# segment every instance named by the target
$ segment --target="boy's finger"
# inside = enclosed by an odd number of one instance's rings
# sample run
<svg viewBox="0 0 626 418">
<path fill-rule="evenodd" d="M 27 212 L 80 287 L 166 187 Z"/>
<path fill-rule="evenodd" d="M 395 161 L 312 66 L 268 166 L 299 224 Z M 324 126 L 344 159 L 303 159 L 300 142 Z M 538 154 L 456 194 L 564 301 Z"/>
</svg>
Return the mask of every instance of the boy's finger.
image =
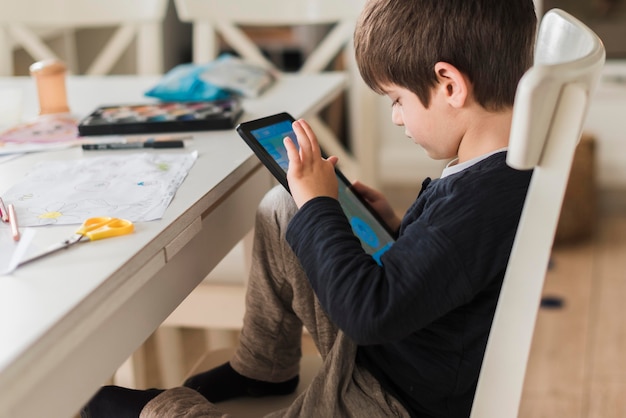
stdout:
<svg viewBox="0 0 626 418">
<path fill-rule="evenodd" d="M 298 169 L 300 162 L 300 155 L 298 152 L 297 148 L 293 142 L 290 137 L 286 137 L 282 140 L 286 149 L 289 162 L 289 167 Z"/>
<path fill-rule="evenodd" d="M 301 119 L 299 122 L 302 128 L 307 135 L 310 142 L 311 147 L 316 157 L 321 157 L 321 151 L 315 134 L 310 126 L 306 121 Z"/>
<path fill-rule="evenodd" d="M 303 163 L 305 163 L 312 160 L 312 151 L 311 146 L 310 139 L 305 131 L 302 126 L 301 121 L 295 121 L 292 126 L 297 138 L 298 143 L 300 147 L 300 158 Z"/>
<path fill-rule="evenodd" d="M 329 156 L 326 160 L 332 163 L 334 167 L 337 163 L 339 159 L 337 156 Z"/>
</svg>

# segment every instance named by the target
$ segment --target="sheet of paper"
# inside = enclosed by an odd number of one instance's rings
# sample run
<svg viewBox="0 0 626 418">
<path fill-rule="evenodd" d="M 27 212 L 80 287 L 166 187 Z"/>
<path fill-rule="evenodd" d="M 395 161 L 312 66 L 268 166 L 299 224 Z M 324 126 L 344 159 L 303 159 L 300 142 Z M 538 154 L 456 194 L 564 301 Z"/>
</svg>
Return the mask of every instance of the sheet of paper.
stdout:
<svg viewBox="0 0 626 418">
<path fill-rule="evenodd" d="M 160 219 L 197 158 L 197 152 L 183 154 L 177 153 L 144 153 L 100 156 L 68 161 L 49 161 L 38 164 L 20 181 L 2 195 L 6 204 L 13 203 L 21 227 L 57 224 L 79 224 L 89 217 L 108 216 L 123 218 L 134 222 Z"/>
<path fill-rule="evenodd" d="M 14 241 L 10 230 L 8 227 L 0 228 L 0 276 L 9 274 L 16 268 L 19 261 L 22 260 L 31 242 L 34 235 L 34 229 L 30 228 L 20 229 L 21 236 L 19 241 Z"/>
</svg>

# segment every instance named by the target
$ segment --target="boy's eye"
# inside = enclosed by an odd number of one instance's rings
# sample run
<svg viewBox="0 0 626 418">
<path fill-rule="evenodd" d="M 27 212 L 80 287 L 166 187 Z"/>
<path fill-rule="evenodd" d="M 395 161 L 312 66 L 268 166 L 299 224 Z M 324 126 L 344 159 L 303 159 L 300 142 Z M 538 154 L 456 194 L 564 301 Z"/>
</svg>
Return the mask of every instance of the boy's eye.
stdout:
<svg viewBox="0 0 626 418">
<path fill-rule="evenodd" d="M 393 101 L 391 105 L 392 107 L 396 107 L 394 106 L 399 105 L 399 99 L 397 99 Z"/>
</svg>

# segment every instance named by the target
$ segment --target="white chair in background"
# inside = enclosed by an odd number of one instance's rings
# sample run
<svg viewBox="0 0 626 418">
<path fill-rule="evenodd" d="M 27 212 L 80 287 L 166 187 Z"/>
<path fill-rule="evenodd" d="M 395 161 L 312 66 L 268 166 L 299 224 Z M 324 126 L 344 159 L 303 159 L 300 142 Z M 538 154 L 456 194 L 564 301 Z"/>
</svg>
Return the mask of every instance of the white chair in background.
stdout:
<svg viewBox="0 0 626 418">
<path fill-rule="evenodd" d="M 565 12 L 556 9 L 547 12 L 540 26 L 535 51 L 535 63 L 522 79 L 517 90 L 507 163 L 517 169 L 535 169 L 532 178 L 507 269 L 479 379 L 471 416 L 477 418 L 517 417 L 532 337 L 553 240 L 576 146 L 579 140 L 590 99 L 599 78 L 605 58 L 605 52 L 601 40 L 583 24 Z M 266 399 L 245 398 L 220 404 L 220 408 L 243 418 L 257 416 L 259 410 L 273 410 Z M 218 350 L 206 354 L 192 373 L 197 373 L 228 358 L 230 353 Z M 303 364 L 303 377 L 298 393 L 311 381 L 305 377 L 314 375 L 310 370 L 319 364 L 309 358 Z M 275 400 L 274 411 L 290 403 L 291 396 Z"/>
<path fill-rule="evenodd" d="M 585 25 L 567 13 L 556 8 L 547 12 L 543 18 L 538 32 L 534 66 L 525 74 L 518 87 L 515 104 L 507 163 L 514 168 L 534 170 L 503 284 L 483 363 L 471 417 L 480 418 L 517 417 L 529 353 L 548 263 L 575 150 L 579 140 L 591 97 L 596 86 L 605 60 L 605 49 L 600 39 Z"/>
<path fill-rule="evenodd" d="M 372 94 L 361 80 L 355 65 L 352 44 L 352 37 L 356 20 L 365 0 L 294 0 L 286 2 L 281 0 L 262 1 L 248 0 L 174 0 L 180 21 L 192 23 L 192 54 L 194 63 L 203 63 L 215 58 L 219 51 L 219 38 L 245 59 L 268 68 L 276 69 L 275 65 L 265 57 L 259 45 L 242 31 L 241 26 L 262 27 L 294 27 L 300 30 L 301 49 L 309 54 L 298 72 L 307 73 L 325 71 L 337 55 L 343 54 L 346 71 L 351 75 L 348 87 L 348 113 L 349 151 L 328 127 L 313 115 L 306 116 L 312 124 L 326 152 L 339 157 L 342 170 L 348 175 L 370 182 L 367 161 L 372 158 L 362 153 L 369 149 L 359 145 L 370 141 L 374 130 L 369 127 L 367 112 L 373 112 Z M 318 29 L 320 25 L 331 25 L 331 30 L 321 39 L 306 40 L 307 28 Z"/>
<path fill-rule="evenodd" d="M 296 35 L 307 57 L 298 72 L 308 73 L 325 71 L 338 55 L 343 54 L 350 82 L 346 87 L 349 99 L 348 108 L 349 130 L 353 138 L 358 138 L 359 143 L 366 141 L 373 132 L 364 121 L 374 120 L 363 113 L 368 111 L 368 97 L 375 97 L 362 81 L 356 68 L 352 46 L 352 37 L 356 19 L 362 7 L 363 0 L 346 0 L 339 2 L 331 0 L 294 0 L 287 2 L 280 0 L 263 1 L 237 0 L 174 0 L 180 21 L 192 23 L 193 62 L 206 63 L 218 56 L 218 36 L 239 55 L 247 60 L 272 69 L 280 75 L 280 70 L 261 52 L 261 47 L 243 32 L 240 26 L 267 27 L 296 27 Z M 207 330 L 209 344 L 212 349 L 232 346 L 235 342 L 236 331 L 241 328 L 244 308 L 245 282 L 248 276 L 250 243 L 249 239 L 235 246 L 233 251 L 189 296 L 165 322 L 155 334 L 162 382 L 167 386 L 179 384 L 186 373 L 182 366 L 182 335 L 177 331 L 180 327 L 203 328 Z M 354 152 L 347 151 L 333 132 L 316 115 L 308 115 L 307 119 L 314 127 L 327 153 L 339 156 L 342 169 L 349 175 L 363 174 L 359 169 L 359 145 L 352 142 Z M 306 34 L 314 33 L 325 25 L 331 28 L 319 42 L 306 39 Z"/>
<path fill-rule="evenodd" d="M 71 71 L 77 72 L 77 55 L 75 41 L 72 32 L 77 29 L 103 27 L 117 27 L 112 36 L 90 64 L 84 74 L 101 75 L 109 73 L 120 57 L 135 38 L 137 43 L 136 54 L 136 74 L 161 74 L 163 70 L 163 37 L 161 25 L 166 13 L 167 0 L 135 0 L 131 1 L 119 0 L 22 0 L 18 1 L 0 0 L 0 70 L 0 75 L 13 75 L 13 50 L 17 47 L 21 47 L 36 61 L 54 58 L 59 58 L 40 35 L 61 31 L 65 37 L 66 60 Z"/>
</svg>

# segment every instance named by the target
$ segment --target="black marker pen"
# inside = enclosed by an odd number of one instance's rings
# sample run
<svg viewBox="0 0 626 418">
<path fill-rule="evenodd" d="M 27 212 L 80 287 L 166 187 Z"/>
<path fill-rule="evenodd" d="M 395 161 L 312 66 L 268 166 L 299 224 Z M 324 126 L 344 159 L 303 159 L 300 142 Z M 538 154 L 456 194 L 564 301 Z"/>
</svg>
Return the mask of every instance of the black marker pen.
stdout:
<svg viewBox="0 0 626 418">
<path fill-rule="evenodd" d="M 183 148 L 185 143 L 181 140 L 159 141 L 149 140 L 144 142 L 127 142 L 105 143 L 83 144 L 82 147 L 83 150 L 120 150 L 129 149 L 152 148 L 158 149 L 165 148 Z"/>
</svg>

